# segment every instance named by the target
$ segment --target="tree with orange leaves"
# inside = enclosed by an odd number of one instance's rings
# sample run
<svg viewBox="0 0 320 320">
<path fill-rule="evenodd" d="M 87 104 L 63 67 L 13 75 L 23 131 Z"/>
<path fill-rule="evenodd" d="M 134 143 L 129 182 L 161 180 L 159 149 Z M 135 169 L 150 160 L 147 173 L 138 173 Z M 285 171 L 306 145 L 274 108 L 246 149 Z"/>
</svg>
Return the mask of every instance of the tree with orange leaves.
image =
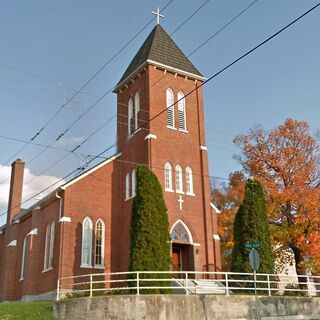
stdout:
<svg viewBox="0 0 320 320">
<path fill-rule="evenodd" d="M 222 263 L 222 269 L 226 271 L 230 270 L 231 260 L 231 255 L 234 242 L 233 239 L 233 229 L 234 219 L 237 211 L 242 202 L 244 193 L 245 183 L 245 178 L 243 173 L 237 171 L 230 174 L 229 179 L 229 185 L 223 184 L 221 188 L 216 188 L 212 189 L 211 196 L 212 194 L 212 200 L 221 211 L 218 218 L 218 233 L 220 237 L 221 241 Z"/>
<path fill-rule="evenodd" d="M 320 180 L 319 159 L 320 161 L 319 147 L 315 140 L 310 133 L 309 125 L 303 121 L 297 121 L 289 118 L 283 124 L 268 132 L 259 127 L 252 128 L 247 135 L 239 135 L 233 140 L 241 147 L 242 153 L 238 158 L 245 172 L 261 182 L 266 193 L 268 206 L 268 213 L 273 241 L 276 248 L 277 258 L 285 264 L 288 250 L 292 250 L 295 260 L 296 270 L 299 275 L 305 274 L 306 269 L 310 268 L 315 272 L 320 270 Z"/>
</svg>

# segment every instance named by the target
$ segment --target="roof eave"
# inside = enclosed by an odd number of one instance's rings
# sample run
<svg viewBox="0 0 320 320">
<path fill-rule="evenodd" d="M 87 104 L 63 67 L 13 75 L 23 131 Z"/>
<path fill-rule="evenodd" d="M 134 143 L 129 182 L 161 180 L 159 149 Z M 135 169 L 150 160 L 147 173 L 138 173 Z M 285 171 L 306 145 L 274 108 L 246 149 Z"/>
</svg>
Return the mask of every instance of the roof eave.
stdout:
<svg viewBox="0 0 320 320">
<path fill-rule="evenodd" d="M 205 81 L 208 79 L 204 77 L 199 75 L 198 75 L 179 69 L 173 67 L 148 59 L 145 62 L 138 67 L 127 77 L 122 81 L 114 88 L 113 92 L 116 93 L 128 82 L 133 78 L 134 78 L 137 73 L 141 72 L 141 71 L 147 64 L 153 65 L 162 69 L 164 69 L 183 76 L 191 78 L 196 80 Z"/>
</svg>

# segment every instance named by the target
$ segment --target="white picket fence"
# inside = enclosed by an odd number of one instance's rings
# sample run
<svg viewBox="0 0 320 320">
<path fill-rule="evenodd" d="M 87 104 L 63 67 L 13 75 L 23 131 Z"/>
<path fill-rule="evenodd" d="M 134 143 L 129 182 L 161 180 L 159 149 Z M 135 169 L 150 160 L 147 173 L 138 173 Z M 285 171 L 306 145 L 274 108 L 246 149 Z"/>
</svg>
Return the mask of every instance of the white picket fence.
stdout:
<svg viewBox="0 0 320 320">
<path fill-rule="evenodd" d="M 136 272 L 99 273 L 60 278 L 57 284 L 57 299 L 85 296 L 91 297 L 95 295 L 104 294 L 140 294 L 145 292 L 152 293 L 191 294 L 222 294 L 227 295 L 234 294 L 249 293 L 261 295 L 278 295 L 282 294 L 315 296 L 320 293 L 320 276 L 314 276 L 308 275 L 296 277 L 296 283 L 292 283 L 292 275 L 280 274 L 245 273 L 223 272 L 169 271 L 140 271 Z"/>
</svg>

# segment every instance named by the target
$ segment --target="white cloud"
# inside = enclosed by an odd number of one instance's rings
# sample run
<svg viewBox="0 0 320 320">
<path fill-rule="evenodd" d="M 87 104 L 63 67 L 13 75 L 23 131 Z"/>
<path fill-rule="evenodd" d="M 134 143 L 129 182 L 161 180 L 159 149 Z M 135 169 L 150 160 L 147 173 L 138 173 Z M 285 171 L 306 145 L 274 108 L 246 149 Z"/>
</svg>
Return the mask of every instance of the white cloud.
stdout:
<svg viewBox="0 0 320 320">
<path fill-rule="evenodd" d="M 28 168 L 25 168 L 24 174 L 24 178 L 23 197 L 22 202 L 24 202 L 22 205 L 23 208 L 27 208 L 43 197 L 55 189 L 60 185 L 64 183 L 64 180 L 58 182 L 61 178 L 54 176 L 50 176 L 46 175 L 38 176 L 32 174 Z M 6 215 L 1 215 L 3 213 L 7 211 L 8 200 L 10 184 L 11 168 L 10 166 L 0 166 L 0 183 L 0 191 L 0 226 L 5 223 L 6 219 Z M 27 201 L 26 200 L 32 197 L 36 194 L 47 188 L 52 185 L 54 185 L 40 195 L 34 198 Z M 32 181 L 29 183 L 27 182 Z"/>
</svg>

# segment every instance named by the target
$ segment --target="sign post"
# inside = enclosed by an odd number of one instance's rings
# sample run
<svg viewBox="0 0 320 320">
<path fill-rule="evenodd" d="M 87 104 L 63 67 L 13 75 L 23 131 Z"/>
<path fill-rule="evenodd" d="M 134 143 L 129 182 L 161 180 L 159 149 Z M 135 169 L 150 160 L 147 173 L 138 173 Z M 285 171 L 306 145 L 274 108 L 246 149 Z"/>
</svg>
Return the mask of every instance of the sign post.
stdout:
<svg viewBox="0 0 320 320">
<path fill-rule="evenodd" d="M 260 258 L 259 254 L 255 248 L 251 248 L 251 250 L 249 254 L 249 259 L 252 270 L 253 269 L 254 277 L 254 281 L 255 297 L 257 293 L 256 284 L 256 272 L 259 268 L 260 264 Z M 261 245 L 260 246 L 261 248 Z"/>
</svg>

